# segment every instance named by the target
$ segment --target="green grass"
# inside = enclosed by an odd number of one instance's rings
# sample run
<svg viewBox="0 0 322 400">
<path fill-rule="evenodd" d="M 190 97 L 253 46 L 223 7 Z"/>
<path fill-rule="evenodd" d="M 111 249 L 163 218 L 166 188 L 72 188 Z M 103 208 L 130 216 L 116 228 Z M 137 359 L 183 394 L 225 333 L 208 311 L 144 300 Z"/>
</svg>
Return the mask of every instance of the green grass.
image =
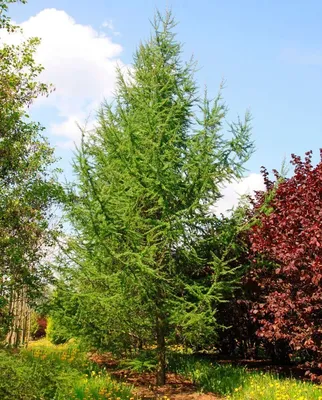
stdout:
<svg viewBox="0 0 322 400">
<path fill-rule="evenodd" d="M 301 382 L 294 379 L 283 379 L 271 374 L 267 374 L 253 373 L 254 374 L 249 374 L 243 386 L 236 387 L 234 391 L 227 399 L 240 400 L 322 400 L 322 387 L 320 386 L 305 382 Z"/>
<path fill-rule="evenodd" d="M 234 367 L 230 365 L 220 365 L 204 359 L 197 358 L 191 355 L 173 353 L 168 356 L 168 365 L 169 369 L 190 379 L 204 392 L 211 392 L 222 395 L 227 395 L 233 393 L 234 389 L 243 385 L 248 377 L 245 369 L 240 367 Z"/>
<path fill-rule="evenodd" d="M 229 365 L 221 365 L 205 359 L 197 358 L 191 355 L 172 353 L 169 357 L 169 369 L 182 375 L 190 379 L 199 387 L 200 391 L 207 392 L 211 392 L 222 395 L 231 400 L 322 400 L 322 386 L 317 385 L 307 382 L 303 382 L 288 378 L 283 378 L 269 373 L 253 372 L 249 372 L 246 368 Z"/>
<path fill-rule="evenodd" d="M 96 364 L 89 361 L 85 352 L 78 348 L 77 344 L 73 343 L 57 346 L 51 345 L 46 339 L 32 344 L 27 349 L 23 349 L 17 354 L 1 351 L 0 356 L 0 400 L 10 399 L 29 400 L 34 399 L 47 400 L 101 400 L 105 399 L 114 400 L 127 400 L 134 399 L 132 392 L 132 387 L 112 380 L 110 376 Z"/>
</svg>

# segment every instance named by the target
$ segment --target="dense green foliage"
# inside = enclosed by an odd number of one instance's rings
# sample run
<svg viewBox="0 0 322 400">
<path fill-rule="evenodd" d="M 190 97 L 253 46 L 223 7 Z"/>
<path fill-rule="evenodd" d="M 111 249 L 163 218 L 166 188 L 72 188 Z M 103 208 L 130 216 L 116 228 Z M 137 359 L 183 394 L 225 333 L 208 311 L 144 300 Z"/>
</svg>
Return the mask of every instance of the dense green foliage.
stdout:
<svg viewBox="0 0 322 400">
<path fill-rule="evenodd" d="M 74 195 L 68 207 L 68 216 L 75 229 L 75 239 L 69 241 L 68 258 L 71 298 L 78 297 L 79 308 L 75 316 L 84 327 L 83 333 L 97 340 L 96 344 L 120 344 L 133 346 L 133 342 L 158 343 L 160 370 L 164 374 L 165 344 L 178 340 L 187 344 L 204 343 L 216 334 L 216 306 L 232 288 L 233 270 L 227 261 L 230 243 L 221 242 L 221 258 L 211 252 L 218 239 L 217 230 L 222 221 L 209 210 L 220 197 L 220 186 L 242 176 L 244 162 L 248 160 L 253 148 L 250 139 L 249 115 L 242 121 L 228 125 L 231 137 L 227 139 L 223 137 L 226 109 L 220 95 L 213 101 L 208 100 L 206 92 L 200 99 L 194 77 L 195 63 L 184 63 L 180 60 L 181 45 L 176 42 L 173 30 L 175 25 L 171 13 L 164 16 L 157 14 L 151 39 L 140 46 L 135 55 L 133 67 L 126 76 L 119 70 L 115 101 L 111 104 L 104 103 L 99 113 L 98 126 L 94 133 L 84 137 L 75 162 L 77 177 Z"/>
<path fill-rule="evenodd" d="M 48 322 L 46 332 L 46 336 L 52 343 L 57 345 L 65 343 L 70 339 L 73 337 L 72 334 L 72 329 L 68 329 L 66 324 L 65 323 L 61 323 L 60 319 L 56 319 L 52 316 L 48 318 Z"/>
<path fill-rule="evenodd" d="M 39 42 L 38 38 L 32 38 L 19 45 L 9 45 L 1 42 L 0 55 L 0 211 L 0 274 L 2 278 L 0 282 L 0 302 L 1 334 L 4 334 L 10 325 L 10 321 L 20 313 L 27 313 L 27 299 L 33 299 L 42 292 L 44 280 L 48 275 L 48 270 L 43 261 L 47 249 L 53 242 L 53 230 L 49 223 L 52 212 L 52 207 L 59 194 L 59 190 L 53 168 L 54 159 L 53 151 L 48 142 L 42 135 L 43 128 L 38 124 L 31 121 L 26 110 L 38 96 L 49 94 L 50 87 L 39 82 L 38 78 L 43 68 L 34 61 L 34 53 Z M 1 12 L 0 27 L 11 33 L 15 32 L 18 28 L 12 25 L 6 12 L 11 1 L 1 0 L 0 5 Z M 18 334 L 12 342 L 19 341 Z"/>
</svg>

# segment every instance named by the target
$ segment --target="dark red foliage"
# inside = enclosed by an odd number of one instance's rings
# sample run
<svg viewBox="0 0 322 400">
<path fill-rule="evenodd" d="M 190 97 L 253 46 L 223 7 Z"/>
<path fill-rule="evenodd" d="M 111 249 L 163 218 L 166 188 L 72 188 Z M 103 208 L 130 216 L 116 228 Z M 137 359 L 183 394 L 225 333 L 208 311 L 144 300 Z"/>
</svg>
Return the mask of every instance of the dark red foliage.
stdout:
<svg viewBox="0 0 322 400">
<path fill-rule="evenodd" d="M 300 157 L 292 155 L 292 163 L 294 167 L 294 174 L 291 178 L 272 183 L 264 169 L 264 176 L 269 192 L 276 191 L 265 210 L 270 209 L 267 213 L 260 209 L 264 203 L 265 193 L 257 193 L 257 198 L 255 202 L 255 212 L 260 210 L 258 214 L 259 222 L 251 230 L 250 237 L 253 266 L 253 272 L 262 290 L 260 300 L 253 305 L 252 312 L 256 320 L 260 325 L 258 335 L 273 342 L 282 341 L 288 343 L 294 352 L 309 354 L 312 359 L 322 361 L 322 150 L 321 161 L 316 167 L 312 166 L 312 152 L 307 152 L 304 162 Z"/>
<path fill-rule="evenodd" d="M 45 317 L 41 317 L 41 316 L 37 318 L 38 329 L 37 330 L 33 335 L 35 339 L 38 339 L 45 336 L 46 334 L 47 323 L 47 319 Z"/>
</svg>

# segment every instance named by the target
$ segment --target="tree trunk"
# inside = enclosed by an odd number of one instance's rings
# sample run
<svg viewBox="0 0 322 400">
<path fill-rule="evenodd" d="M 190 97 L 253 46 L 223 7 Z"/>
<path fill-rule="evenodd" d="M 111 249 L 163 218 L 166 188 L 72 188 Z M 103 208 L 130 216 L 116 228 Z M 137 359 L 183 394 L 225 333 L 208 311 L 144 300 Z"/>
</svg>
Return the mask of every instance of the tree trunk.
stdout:
<svg viewBox="0 0 322 400">
<path fill-rule="evenodd" d="M 15 316 L 17 313 L 17 309 L 18 295 L 16 290 L 12 289 L 11 290 L 10 296 L 9 311 L 9 315 L 11 319 L 10 324 L 10 328 L 7 334 L 6 341 L 6 343 L 10 346 L 14 346 L 16 342 L 16 320 Z"/>
<path fill-rule="evenodd" d="M 164 318 L 159 314 L 156 319 L 156 323 L 157 345 L 157 352 L 158 362 L 156 374 L 156 382 L 157 386 L 160 386 L 165 385 L 166 381 L 166 354 L 165 333 Z"/>
<path fill-rule="evenodd" d="M 12 289 L 9 307 L 9 312 L 12 319 L 10 329 L 6 337 L 6 341 L 9 346 L 17 347 L 27 343 L 29 339 L 30 331 L 30 313 L 31 311 L 28 305 L 27 298 L 27 291 L 26 287 L 19 289 Z"/>
</svg>

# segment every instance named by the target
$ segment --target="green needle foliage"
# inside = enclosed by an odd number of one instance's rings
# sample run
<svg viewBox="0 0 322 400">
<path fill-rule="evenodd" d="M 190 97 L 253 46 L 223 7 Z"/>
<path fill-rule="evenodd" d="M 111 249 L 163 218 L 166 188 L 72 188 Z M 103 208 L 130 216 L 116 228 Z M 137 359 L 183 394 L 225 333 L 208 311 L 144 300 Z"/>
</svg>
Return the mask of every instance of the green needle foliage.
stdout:
<svg viewBox="0 0 322 400">
<path fill-rule="evenodd" d="M 158 361 L 157 384 L 165 384 L 166 346 L 176 341 L 192 344 L 201 342 L 214 334 L 216 328 L 215 307 L 233 287 L 234 273 L 225 257 L 217 257 L 209 250 L 215 240 L 218 217 L 209 211 L 219 198 L 221 185 L 242 176 L 244 164 L 254 149 L 250 137 L 249 115 L 242 121 L 228 125 L 231 138 L 225 139 L 222 132 L 227 111 L 220 94 L 213 101 L 208 99 L 207 92 L 200 98 L 194 78 L 195 62 L 181 62 L 181 44 L 176 41 L 173 31 L 175 24 L 171 13 L 157 14 L 153 24 L 154 31 L 150 40 L 140 46 L 135 54 L 133 67 L 125 73 L 119 70 L 115 99 L 111 104 L 104 103 L 99 113 L 97 127 L 93 133 L 84 136 L 75 161 L 77 181 L 68 214 L 75 231 L 75 239 L 70 241 L 68 256 L 75 268 L 69 268 L 70 278 L 67 289 L 71 290 L 70 301 L 79 304 L 74 320 L 83 334 L 96 340 L 96 344 L 149 345 L 156 344 Z"/>
</svg>

